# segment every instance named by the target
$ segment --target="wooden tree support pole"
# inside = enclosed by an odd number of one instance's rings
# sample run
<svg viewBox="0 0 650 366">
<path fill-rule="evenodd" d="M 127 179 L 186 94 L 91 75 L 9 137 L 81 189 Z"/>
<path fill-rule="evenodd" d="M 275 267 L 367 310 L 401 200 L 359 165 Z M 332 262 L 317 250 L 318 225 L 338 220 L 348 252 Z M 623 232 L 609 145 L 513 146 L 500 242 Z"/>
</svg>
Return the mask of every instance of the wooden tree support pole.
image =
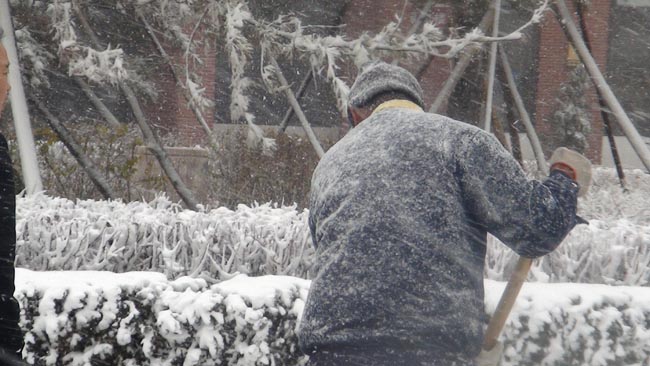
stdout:
<svg viewBox="0 0 650 366">
<path fill-rule="evenodd" d="M 308 86 L 313 79 L 313 74 L 312 70 L 309 70 L 307 75 L 303 80 L 295 96 L 298 101 L 305 93 Z M 280 132 L 284 133 L 288 125 L 289 121 L 294 114 L 294 109 L 290 105 L 285 113 L 284 117 L 279 126 Z"/>
<path fill-rule="evenodd" d="M 512 155 L 513 152 L 511 144 L 508 141 L 506 137 L 505 130 L 503 124 L 501 120 L 497 114 L 495 107 L 492 110 L 493 132 L 496 138 L 508 152 Z"/>
<path fill-rule="evenodd" d="M 508 132 L 511 138 L 512 152 L 513 155 L 523 169 L 524 166 L 523 158 L 522 154 L 521 143 L 518 132 L 515 126 L 514 122 L 512 123 L 508 123 Z"/>
<path fill-rule="evenodd" d="M 306 134 L 309 140 L 316 152 L 319 158 L 322 158 L 324 151 L 319 142 L 302 110 L 282 71 L 277 61 L 273 55 L 268 55 L 272 65 L 276 69 L 276 73 L 281 84 L 282 88 L 294 111 L 296 115 L 299 119 Z"/>
<path fill-rule="evenodd" d="M 525 127 L 527 135 L 532 147 L 539 171 L 546 177 L 549 173 L 548 168 L 540 142 L 528 113 L 526 109 L 521 96 L 516 85 L 511 67 L 505 50 L 501 47 L 500 52 L 501 61 L 504 73 L 505 73 L 510 92 L 514 100 L 519 116 Z"/>
<path fill-rule="evenodd" d="M 487 93 L 485 114 L 484 127 L 485 131 L 490 132 L 491 127 L 493 102 L 494 86 L 496 67 L 496 61 L 498 49 L 498 42 L 493 42 L 490 46 L 490 51 L 488 75 Z M 501 1 L 499 0 L 494 0 L 493 7 L 494 5 L 494 18 L 492 30 L 492 36 L 498 38 Z"/>
<path fill-rule="evenodd" d="M 120 81 L 119 86 L 123 93 L 132 111 L 136 121 L 141 131 L 147 146 L 157 159 L 163 171 L 178 194 L 190 210 L 198 211 L 198 203 L 189 189 L 184 183 L 172 163 L 166 151 L 156 135 L 149 125 L 135 93 L 124 81 Z M 73 0 L 73 5 L 81 23 L 97 48 L 101 48 L 101 43 L 88 22 L 80 7 L 78 0 Z"/>
<path fill-rule="evenodd" d="M 480 50 L 481 46 L 472 46 L 463 51 L 458 62 L 455 66 L 434 100 L 428 111 L 431 113 L 438 113 L 447 102 L 453 90 L 471 61 L 473 56 Z M 480 30 L 485 31 L 488 27 L 493 18 L 494 10 L 491 8 L 483 17 L 478 27 Z M 432 58 L 430 58 L 425 65 L 427 65 L 431 62 Z"/>
<path fill-rule="evenodd" d="M 146 30 L 156 47 L 159 53 L 170 69 L 173 76 L 178 86 L 183 89 L 183 95 L 185 99 L 200 125 L 208 137 L 211 143 L 214 147 L 219 146 L 213 132 L 210 128 L 200 109 L 193 101 L 188 89 L 181 80 L 169 56 L 160 42 L 154 31 L 140 10 L 136 9 L 136 14 L 145 27 Z"/>
<path fill-rule="evenodd" d="M 625 176 L 612 129 L 609 114 L 606 110 L 606 105 L 600 92 L 596 87 L 596 91 L 600 108 L 600 112 L 604 125 L 605 132 L 608 138 L 610 148 L 619 179 L 620 184 L 623 190 L 626 190 Z M 580 25 L 587 49 L 591 53 L 592 51 L 591 44 L 584 17 L 583 10 L 583 4 L 578 2 L 577 6 Z"/>
<path fill-rule="evenodd" d="M 612 112 L 616 117 L 623 131 L 648 172 L 650 173 L 650 151 L 642 138 L 618 101 L 599 69 L 597 64 L 588 50 L 573 20 L 564 0 L 556 0 L 555 2 L 562 18 L 562 24 L 566 29 L 570 40 L 588 71 L 593 81 L 598 89 L 602 94 L 604 101 Z"/>
<path fill-rule="evenodd" d="M 188 208 L 194 211 L 198 211 L 198 203 L 191 192 L 184 183 L 182 179 L 172 164 L 170 158 L 152 129 L 151 129 L 141 108 L 135 94 L 130 87 L 123 82 L 120 82 L 120 86 L 134 114 L 137 123 L 144 137 L 146 144 L 149 149 L 157 159 L 162 169 L 165 173 L 174 188 Z"/>
<path fill-rule="evenodd" d="M 117 119 L 96 94 L 92 90 L 90 86 L 79 76 L 75 76 L 74 79 L 81 88 L 91 102 L 112 128 L 119 128 L 121 125 Z"/>
<path fill-rule="evenodd" d="M 105 199 L 109 200 L 115 198 L 115 195 L 106 181 L 95 168 L 96 165 L 86 156 L 81 147 L 73 138 L 71 134 L 60 121 L 57 117 L 53 115 L 41 101 L 32 98 L 32 100 L 40 111 L 44 114 L 49 124 L 60 139 L 68 149 L 72 155 L 82 168 L 86 172 L 93 183 Z"/>
</svg>

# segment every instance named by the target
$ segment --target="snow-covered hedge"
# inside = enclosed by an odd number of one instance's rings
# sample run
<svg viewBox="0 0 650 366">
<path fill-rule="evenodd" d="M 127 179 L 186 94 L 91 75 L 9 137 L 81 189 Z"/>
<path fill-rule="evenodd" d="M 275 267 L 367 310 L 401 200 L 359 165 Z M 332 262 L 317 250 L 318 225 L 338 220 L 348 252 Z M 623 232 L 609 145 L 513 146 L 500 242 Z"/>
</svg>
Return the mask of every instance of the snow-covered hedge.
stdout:
<svg viewBox="0 0 650 366">
<path fill-rule="evenodd" d="M 107 364 L 131 366 L 166 365 L 230 365 L 247 366 L 270 365 L 300 365 L 306 360 L 297 349 L 295 332 L 309 287 L 309 281 L 288 276 L 236 277 L 211 287 L 202 279 L 182 278 L 167 282 L 164 275 L 155 273 L 63 272 L 35 272 L 19 269 L 17 273 L 17 295 L 22 307 L 22 327 L 27 332 L 24 357 L 32 365 L 74 365 Z M 524 287 L 503 334 L 505 348 L 503 366 L 541 365 L 550 366 L 570 365 L 577 366 L 650 365 L 650 289 L 600 285 L 552 284 L 528 283 Z M 486 312 L 492 312 L 504 287 L 504 283 L 486 280 Z"/>
<path fill-rule="evenodd" d="M 157 270 L 172 279 L 187 275 L 213 281 L 225 280 L 237 272 L 254 276 L 266 274 L 289 275 L 306 278 L 313 254 L 307 223 L 307 211 L 299 211 L 292 207 L 279 207 L 268 204 L 252 206 L 239 205 L 235 211 L 223 207 L 199 212 L 186 211 L 162 196 L 150 203 L 138 202 L 73 201 L 39 195 L 17 199 L 17 266 L 37 270 L 106 270 L 116 272 Z M 580 214 L 591 221 L 591 225 L 577 227 L 554 253 L 535 262 L 529 280 L 543 282 L 579 282 L 647 286 L 650 282 L 650 176 L 638 170 L 627 170 L 628 193 L 624 193 L 619 186 L 613 169 L 599 168 L 595 170 L 593 187 L 588 196 L 579 202 Z M 514 253 L 491 238 L 488 249 L 486 277 L 503 281 L 516 261 Z"/>
<path fill-rule="evenodd" d="M 235 211 L 223 207 L 199 212 L 185 210 L 162 196 L 149 203 L 141 202 L 98 201 L 88 200 L 74 202 L 63 198 L 55 198 L 44 195 L 35 195 L 28 197 L 17 197 L 17 249 L 16 260 L 17 266 L 35 270 L 102 270 L 116 272 L 139 271 L 158 271 L 172 278 L 184 276 L 201 277 L 211 282 L 226 279 L 237 273 L 253 275 L 273 274 L 306 277 L 313 251 L 307 226 L 307 211 L 299 211 L 294 207 L 279 207 L 269 204 L 251 206 L 239 205 Z"/>
<path fill-rule="evenodd" d="M 16 296 L 23 308 L 21 326 L 26 331 L 24 357 L 29 364 L 44 365 L 93 365 L 104 364 L 130 366 L 165 365 L 189 366 L 230 365 L 246 366 L 263 365 L 297 365 L 304 360 L 297 349 L 295 333 L 298 315 L 301 314 L 309 282 L 295 277 L 271 276 L 252 278 L 240 276 L 211 287 L 202 279 L 181 278 L 168 283 L 163 274 L 138 272 L 119 274 L 107 272 L 36 272 L 18 269 L 16 283 L 17 287 Z"/>
<path fill-rule="evenodd" d="M 615 366 L 650 365 L 650 288 L 642 287 L 609 286 L 605 285 L 556 283 L 552 284 L 536 283 L 525 284 L 503 332 L 502 337 L 505 346 L 502 366 L 558 366 L 562 365 L 583 366 Z M 486 309 L 489 314 L 493 312 L 506 283 L 486 280 Z"/>
</svg>

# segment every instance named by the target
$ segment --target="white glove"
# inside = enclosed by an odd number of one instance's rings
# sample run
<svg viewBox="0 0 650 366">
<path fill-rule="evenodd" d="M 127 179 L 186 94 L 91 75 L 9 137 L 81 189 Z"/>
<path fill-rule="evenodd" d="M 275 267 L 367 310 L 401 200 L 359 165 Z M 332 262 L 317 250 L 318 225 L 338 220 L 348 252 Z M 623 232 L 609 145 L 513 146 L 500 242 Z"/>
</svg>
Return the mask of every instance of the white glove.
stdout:
<svg viewBox="0 0 650 366">
<path fill-rule="evenodd" d="M 584 196 L 587 192 L 591 183 L 592 174 L 590 161 L 584 156 L 577 152 L 561 146 L 554 151 L 549 162 L 551 167 L 551 171 L 555 170 L 559 170 L 569 175 L 573 180 L 577 182 L 580 188 L 579 189 L 578 196 Z"/>
<path fill-rule="evenodd" d="M 475 360 L 477 366 L 498 366 L 504 347 L 502 342 L 498 342 L 492 349 L 488 350 L 482 349 L 480 353 Z"/>
</svg>

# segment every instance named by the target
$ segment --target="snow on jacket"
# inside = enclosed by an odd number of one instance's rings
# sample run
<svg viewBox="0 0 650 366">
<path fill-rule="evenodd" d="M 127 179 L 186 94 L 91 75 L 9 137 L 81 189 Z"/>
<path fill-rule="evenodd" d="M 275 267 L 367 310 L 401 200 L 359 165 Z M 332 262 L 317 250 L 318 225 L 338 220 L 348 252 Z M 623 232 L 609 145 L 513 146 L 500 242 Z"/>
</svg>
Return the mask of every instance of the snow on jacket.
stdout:
<svg viewBox="0 0 650 366">
<path fill-rule="evenodd" d="M 313 174 L 309 224 L 317 255 L 312 274 L 313 279 L 299 330 L 300 348 L 307 354 L 317 351 L 369 355 L 374 365 L 427 365 L 433 360 L 460 355 L 470 360 L 480 352 L 484 322 L 483 275 L 487 232 L 491 233 L 524 257 L 538 257 L 553 251 L 576 223 L 576 186 L 569 178 L 557 172 L 543 182 L 528 179 L 510 154 L 489 134 L 475 127 L 442 116 L 401 108 L 390 108 L 374 114 L 356 127 L 326 153 Z"/>
</svg>

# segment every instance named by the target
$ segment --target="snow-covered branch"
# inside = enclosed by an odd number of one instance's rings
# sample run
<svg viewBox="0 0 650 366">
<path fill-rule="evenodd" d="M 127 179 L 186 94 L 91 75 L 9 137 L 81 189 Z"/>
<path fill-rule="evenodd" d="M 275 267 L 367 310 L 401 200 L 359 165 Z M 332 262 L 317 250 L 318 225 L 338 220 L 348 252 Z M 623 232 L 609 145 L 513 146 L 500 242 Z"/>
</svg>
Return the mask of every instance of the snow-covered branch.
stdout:
<svg viewBox="0 0 650 366">
<path fill-rule="evenodd" d="M 60 1 L 55 1 L 49 5 L 46 12 L 51 21 L 51 25 L 54 30 L 54 38 L 58 43 L 58 50 L 59 60 L 68 66 L 68 75 L 83 76 L 97 83 L 109 83 L 114 85 L 127 78 L 128 73 L 124 65 L 124 51 L 120 48 L 111 48 L 110 44 L 105 50 L 97 50 L 78 41 L 72 16 L 72 2 Z"/>
</svg>

